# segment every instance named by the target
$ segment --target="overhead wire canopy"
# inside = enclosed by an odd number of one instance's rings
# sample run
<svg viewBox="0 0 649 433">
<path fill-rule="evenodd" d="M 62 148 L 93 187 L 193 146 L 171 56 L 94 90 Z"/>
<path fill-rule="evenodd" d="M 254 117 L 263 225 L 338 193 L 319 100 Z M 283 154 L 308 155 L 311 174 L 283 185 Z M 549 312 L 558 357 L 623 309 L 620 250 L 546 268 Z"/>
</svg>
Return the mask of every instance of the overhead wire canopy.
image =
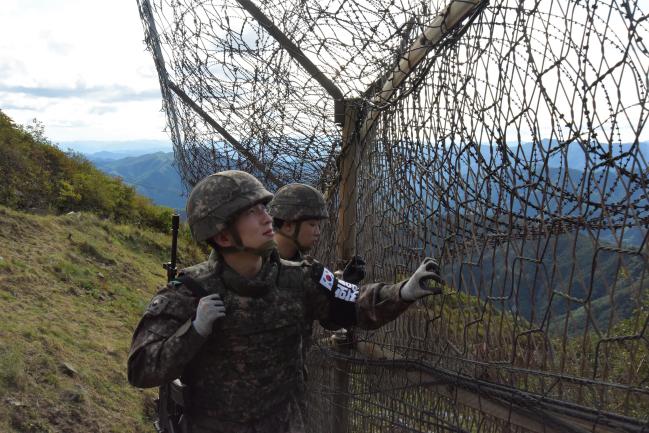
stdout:
<svg viewBox="0 0 649 433">
<path fill-rule="evenodd" d="M 591 206 L 583 216 L 597 225 L 608 217 L 623 225 L 623 207 L 615 197 L 642 196 L 645 155 L 639 145 L 646 120 L 648 53 L 640 35 L 647 25 L 637 3 L 624 3 L 615 9 L 596 2 L 539 2 L 526 7 L 517 2 L 496 1 L 483 11 L 484 2 L 463 2 L 473 14 L 455 32 L 434 21 L 446 12 L 446 1 L 422 2 L 336 1 L 323 2 L 291 1 L 252 3 L 248 1 L 160 1 L 141 4 L 162 80 L 172 136 L 182 177 L 190 185 L 216 169 L 235 167 L 250 170 L 275 186 L 291 181 L 309 182 L 325 189 L 336 183 L 336 158 L 340 153 L 340 122 L 341 99 L 352 101 L 362 110 L 359 140 L 375 141 L 391 159 L 396 156 L 417 162 L 401 178 L 417 177 L 433 189 L 432 179 L 420 169 L 466 180 L 468 184 L 450 185 L 443 179 L 434 182 L 440 199 L 451 186 L 462 201 L 474 201 L 486 208 L 501 207 L 504 199 L 530 209 L 518 217 L 554 218 L 564 216 L 586 195 Z M 562 211 L 546 214 L 540 211 L 552 197 L 561 197 Z M 490 184 L 508 189 L 505 196 L 496 198 L 477 190 Z M 637 218 L 647 219 L 648 205 L 637 200 L 630 204 Z M 543 200 L 523 186 L 544 184 Z M 602 181 L 608 169 L 622 175 L 615 183 Z M 422 37 L 434 27 L 443 35 L 433 42 Z M 547 173 L 549 160 L 561 165 L 561 173 Z M 411 57 L 431 52 L 415 69 Z M 591 172 L 571 175 L 571 168 L 580 169 L 585 162 Z M 574 168 L 566 156 L 576 153 L 582 157 Z M 390 129 L 374 127 L 380 113 L 384 113 L 381 123 Z M 252 7 L 267 21 L 255 19 Z M 306 69 L 299 57 L 312 65 Z"/>
</svg>

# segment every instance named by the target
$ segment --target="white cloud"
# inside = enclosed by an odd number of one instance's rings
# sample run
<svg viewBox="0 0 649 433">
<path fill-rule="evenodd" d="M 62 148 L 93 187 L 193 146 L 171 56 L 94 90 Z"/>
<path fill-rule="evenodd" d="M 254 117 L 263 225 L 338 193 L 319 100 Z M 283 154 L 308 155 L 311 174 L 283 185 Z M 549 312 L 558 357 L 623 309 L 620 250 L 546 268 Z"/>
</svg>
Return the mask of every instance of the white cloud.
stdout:
<svg viewBox="0 0 649 433">
<path fill-rule="evenodd" d="M 0 16 L 0 107 L 18 123 L 28 123 L 34 117 L 45 123 L 48 136 L 55 141 L 115 139 L 168 139 L 164 132 L 165 116 L 160 110 L 161 104 L 157 74 L 150 54 L 145 51 L 143 30 L 135 0 L 2 0 L 2 12 Z M 635 80 L 622 80 L 621 94 L 611 96 L 614 106 L 617 99 L 623 100 L 626 107 L 634 104 L 633 96 L 639 93 L 636 89 L 626 89 L 626 85 L 635 84 Z M 637 117 L 633 117 L 630 121 L 615 125 L 625 137 Z M 217 64 L 211 71 L 216 74 L 223 74 L 223 68 Z M 604 113 L 602 119 L 606 118 L 608 107 L 601 103 L 597 105 Z M 547 115 L 538 117 L 549 129 L 553 126 L 543 119 L 551 119 Z M 596 62 L 597 52 L 590 52 L 591 61 Z M 639 4 L 646 10 L 647 0 L 642 0 Z M 562 104 L 571 105 L 567 96 Z"/>
<path fill-rule="evenodd" d="M 3 12 L 0 16 L 0 73 L 2 80 L 0 87 L 0 108 L 17 122 L 26 123 L 36 117 L 45 124 L 47 135 L 54 141 L 105 139 L 166 139 L 164 114 L 160 112 L 161 101 L 157 76 L 150 54 L 145 51 L 142 28 L 136 2 L 132 0 L 118 0 L 110 2 L 73 0 L 3 0 Z"/>
<path fill-rule="evenodd" d="M 90 109 L 90 113 L 92 114 L 103 115 L 109 113 L 113 113 L 117 111 L 118 109 L 116 106 L 112 105 L 103 105 L 99 106 L 95 106 Z"/>
</svg>

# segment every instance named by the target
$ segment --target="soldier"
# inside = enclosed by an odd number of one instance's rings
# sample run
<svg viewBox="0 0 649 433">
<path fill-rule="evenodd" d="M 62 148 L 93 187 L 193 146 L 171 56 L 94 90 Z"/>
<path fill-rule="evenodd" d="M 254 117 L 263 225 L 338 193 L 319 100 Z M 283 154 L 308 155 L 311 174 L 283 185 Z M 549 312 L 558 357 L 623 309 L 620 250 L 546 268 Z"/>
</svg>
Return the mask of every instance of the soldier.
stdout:
<svg viewBox="0 0 649 433">
<path fill-rule="evenodd" d="M 282 258 L 295 261 L 301 261 L 304 254 L 314 247 L 320 236 L 320 221 L 329 217 L 324 197 L 316 188 L 303 184 L 295 183 L 284 186 L 277 191 L 268 206 L 268 211 L 273 218 L 274 238 L 278 246 L 277 248 Z"/>
<path fill-rule="evenodd" d="M 283 259 L 294 261 L 303 261 L 305 254 L 309 252 L 320 239 L 320 222 L 329 217 L 325 199 L 321 192 L 308 185 L 296 183 L 283 186 L 278 190 L 268 205 L 268 212 L 273 218 L 274 237 L 279 255 Z M 354 256 L 342 271 L 334 271 L 334 276 L 353 284 L 359 284 L 364 276 L 364 260 L 359 256 Z M 302 350 L 303 359 L 306 360 L 308 352 L 312 342 L 313 322 L 305 324 L 303 329 Z M 320 321 L 325 328 L 332 330 L 339 328 L 335 323 Z M 305 363 L 303 367 L 304 380 L 308 379 L 308 370 Z"/>
<path fill-rule="evenodd" d="M 300 261 L 304 258 L 304 254 L 308 253 L 318 241 L 320 236 L 320 227 L 321 221 L 329 217 L 325 200 L 321 192 L 308 185 L 296 183 L 282 186 L 276 193 L 268 205 L 268 211 L 273 218 L 274 237 L 280 257 L 287 260 Z M 355 256 L 347 263 L 342 274 L 342 280 L 357 284 L 364 278 L 364 260 L 359 256 Z"/>
<path fill-rule="evenodd" d="M 303 432 L 303 423 L 299 404 L 302 376 L 301 342 L 304 326 L 314 320 L 332 321 L 340 326 L 354 325 L 373 330 L 394 319 L 417 299 L 440 291 L 424 283 L 430 280 L 440 283 L 439 266 L 428 257 L 409 279 L 397 284 L 374 283 L 359 287 L 335 278 L 330 271 L 315 261 L 291 262 L 280 259 L 273 240 L 272 219 L 264 206 L 273 197 L 256 178 L 242 171 L 224 171 L 206 177 L 195 186 L 188 199 L 187 212 L 191 233 L 196 241 L 209 243 L 213 249 L 208 261 L 183 270 L 178 279 L 160 290 L 149 304 L 134 333 L 128 360 L 128 380 L 137 387 L 155 387 L 179 378 L 188 386 L 190 401 L 185 411 L 191 433 L 274 433 Z"/>
</svg>

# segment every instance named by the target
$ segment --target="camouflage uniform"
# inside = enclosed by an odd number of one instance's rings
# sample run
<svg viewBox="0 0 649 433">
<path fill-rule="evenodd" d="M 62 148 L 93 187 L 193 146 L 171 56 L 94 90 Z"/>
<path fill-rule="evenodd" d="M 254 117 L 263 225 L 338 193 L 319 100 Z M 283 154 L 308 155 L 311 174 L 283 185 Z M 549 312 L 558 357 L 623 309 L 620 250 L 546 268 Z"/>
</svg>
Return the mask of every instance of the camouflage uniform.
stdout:
<svg viewBox="0 0 649 433">
<path fill-rule="evenodd" d="M 288 238 L 296 248 L 295 254 L 291 257 L 284 257 L 288 260 L 298 262 L 311 258 L 305 254 L 307 250 L 300 244 L 298 239 L 302 222 L 308 219 L 324 220 L 329 217 L 326 202 L 322 193 L 309 185 L 298 183 L 292 183 L 284 186 L 277 190 L 273 198 L 268 205 L 268 211 L 274 219 L 286 222 L 292 222 L 296 223 L 293 233 L 289 236 L 278 230 L 275 232 L 279 235 Z M 308 323 L 303 330 L 303 356 L 305 359 L 311 344 L 313 329 L 313 323 Z M 333 330 L 340 328 L 334 323 L 328 322 L 326 323 L 320 322 L 325 328 Z M 306 365 L 303 374 L 307 376 Z M 348 281 L 357 284 L 361 281 Z"/>
<path fill-rule="evenodd" d="M 190 422 L 194 427 L 191 433 L 208 432 L 278 432 L 303 431 L 300 407 L 302 387 L 302 340 L 304 329 L 314 320 L 326 320 L 345 326 L 355 325 L 368 329 L 376 328 L 394 319 L 410 305 L 399 298 L 399 285 L 369 284 L 357 289 L 353 285 L 339 281 L 319 263 L 306 261 L 299 263 L 280 260 L 275 251 L 264 265 L 258 277 L 253 280 L 246 279 L 218 261 L 214 252 L 208 261 L 181 271 L 181 279 L 188 277 L 210 294 L 219 292 L 226 306 L 227 317 L 215 323 L 214 331 L 207 339 L 200 336 L 191 325 L 198 299 L 188 284 L 173 282 L 158 292 L 149 305 L 134 334 L 128 361 L 128 380 L 137 387 L 154 387 L 180 377 L 190 390 Z"/>
<path fill-rule="evenodd" d="M 270 256 L 264 259 L 262 269 L 254 279 L 243 278 L 212 253 L 208 261 L 180 271 L 179 278 L 160 290 L 149 304 L 134 333 L 128 360 L 128 381 L 138 387 L 157 387 L 178 378 L 189 387 L 189 402 L 185 410 L 193 433 L 285 433 L 302 432 L 304 427 L 300 405 L 303 388 L 303 339 L 313 320 L 332 322 L 340 326 L 354 325 L 368 329 L 376 328 L 395 318 L 411 304 L 401 300 L 399 293 L 401 285 L 371 284 L 358 288 L 354 285 L 337 279 L 319 263 L 305 260 L 299 263 L 281 260 L 276 250 L 272 250 Z M 217 204 L 207 205 L 202 194 L 197 201 L 194 192 L 232 197 L 235 205 L 241 207 L 267 198 L 262 186 L 251 176 L 241 172 L 226 172 L 225 180 L 241 190 L 239 196 L 216 186 L 225 179 L 212 178 L 210 183 L 197 185 L 190 196 L 188 208 L 192 233 L 197 240 L 207 240 L 214 229 L 196 216 L 216 221 L 220 231 L 227 224 Z M 192 325 L 199 299 L 207 294 L 219 294 L 225 305 L 226 317 L 215 321 L 212 333 L 207 337 L 201 336 Z M 248 197 L 248 203 L 241 204 L 241 195 Z"/>
</svg>

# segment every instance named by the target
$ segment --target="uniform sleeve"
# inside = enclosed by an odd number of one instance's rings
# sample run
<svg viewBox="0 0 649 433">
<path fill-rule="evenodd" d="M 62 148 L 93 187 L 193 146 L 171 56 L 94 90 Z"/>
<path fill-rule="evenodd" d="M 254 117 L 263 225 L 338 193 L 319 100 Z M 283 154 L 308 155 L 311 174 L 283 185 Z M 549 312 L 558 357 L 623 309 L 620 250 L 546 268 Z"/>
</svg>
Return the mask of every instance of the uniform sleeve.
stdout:
<svg viewBox="0 0 649 433">
<path fill-rule="evenodd" d="M 181 290 L 171 285 L 159 291 L 152 300 L 134 332 L 128 359 L 128 380 L 132 385 L 143 388 L 158 386 L 180 377 L 184 368 L 200 349 L 206 339 L 197 333 L 192 324 L 192 318 L 195 312 L 196 298 L 183 294 Z"/>
<path fill-rule="evenodd" d="M 376 329 L 395 319 L 407 309 L 412 303 L 401 299 L 399 294 L 401 287 L 406 281 L 395 284 L 375 283 L 361 286 L 360 292 L 356 306 L 357 318 L 357 326 L 364 329 Z"/>
<path fill-rule="evenodd" d="M 412 304 L 401 299 L 399 293 L 401 287 L 405 282 L 394 284 L 376 283 L 358 286 L 336 278 L 328 269 L 316 262 L 306 267 L 305 283 L 307 287 L 309 307 L 314 319 L 319 320 L 325 328 L 332 329 L 354 325 L 366 329 L 376 329 L 393 320 L 406 310 Z"/>
</svg>

